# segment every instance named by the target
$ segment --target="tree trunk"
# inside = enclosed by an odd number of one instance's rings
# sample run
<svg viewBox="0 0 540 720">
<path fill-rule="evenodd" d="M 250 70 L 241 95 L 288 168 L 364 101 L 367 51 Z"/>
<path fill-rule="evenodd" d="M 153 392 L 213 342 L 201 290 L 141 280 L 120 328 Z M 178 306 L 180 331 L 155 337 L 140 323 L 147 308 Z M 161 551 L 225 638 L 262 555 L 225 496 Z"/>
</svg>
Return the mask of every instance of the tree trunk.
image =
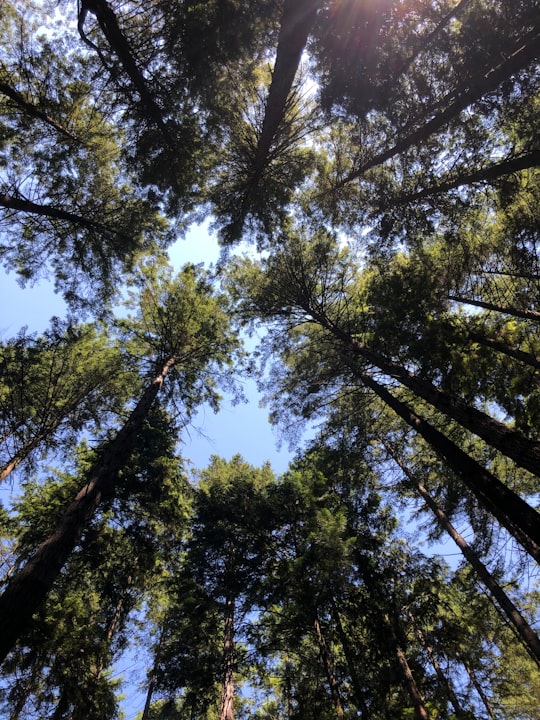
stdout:
<svg viewBox="0 0 540 720">
<path fill-rule="evenodd" d="M 9 720 L 20 720 L 21 714 L 29 698 L 34 691 L 37 684 L 37 679 L 40 673 L 36 670 L 33 670 L 32 674 L 26 680 L 23 687 L 21 687 L 21 682 L 18 683 L 17 690 L 18 695 L 15 699 L 11 698 L 13 704 L 10 711 Z"/>
<path fill-rule="evenodd" d="M 23 94 L 19 92 L 14 88 L 4 82 L 0 82 L 0 93 L 4 94 L 16 103 L 16 105 L 29 115 L 44 122 L 68 139 L 76 142 L 82 144 L 81 141 L 66 128 L 26 99 Z"/>
<path fill-rule="evenodd" d="M 412 702 L 415 714 L 417 720 L 429 720 L 429 715 L 426 707 L 407 660 L 404 652 L 401 647 L 389 617 L 386 613 L 383 618 L 384 625 L 391 636 L 403 684 Z"/>
<path fill-rule="evenodd" d="M 365 702 L 364 693 L 354 662 L 353 653 L 347 634 L 344 630 L 338 608 L 334 597 L 332 595 L 332 614 L 344 653 L 353 687 L 357 708 L 361 711 L 361 720 L 369 720 L 370 716 L 369 710 Z"/>
<path fill-rule="evenodd" d="M 357 340 L 333 322 L 320 310 L 308 306 L 304 308 L 311 314 L 312 318 L 341 342 L 348 353 L 364 359 L 389 376 L 395 379 L 438 410 L 454 420 L 518 464 L 540 478 L 540 442 L 528 439 L 518 432 L 463 401 L 460 397 L 452 395 L 439 389 L 428 380 L 414 375 L 403 366 L 394 362 Z M 367 377 L 358 367 L 350 355 L 342 352 L 341 357 L 354 374 L 360 377 Z"/>
<path fill-rule="evenodd" d="M 537 167 L 540 163 L 540 150 L 533 150 L 517 157 L 494 163 L 486 167 L 470 173 L 466 173 L 416 192 L 402 195 L 390 204 L 398 206 L 432 197 L 466 185 L 491 182 L 501 177 L 533 167 Z"/>
<path fill-rule="evenodd" d="M 114 235 L 127 241 L 132 245 L 132 239 L 117 230 L 106 226 L 98 222 L 55 206 L 35 203 L 18 196 L 0 192 L 0 207 L 49 218 L 57 220 L 62 220 L 70 223 L 75 227 L 81 227 L 105 235 Z"/>
<path fill-rule="evenodd" d="M 58 420 L 46 426 L 26 443 L 10 457 L 10 459 L 0 467 L 0 483 L 4 480 L 40 445 L 42 441 L 48 438 L 61 424 L 65 418 L 58 418 Z"/>
<path fill-rule="evenodd" d="M 534 310 L 522 309 L 509 306 L 501 306 L 490 302 L 472 299 L 459 295 L 447 295 L 448 300 L 481 308 L 498 312 L 502 314 L 509 315 L 523 319 L 527 319 L 536 321 L 540 321 L 540 312 Z"/>
<path fill-rule="evenodd" d="M 404 653 L 399 644 L 396 644 L 395 650 L 399 666 L 401 670 L 403 682 L 413 704 L 416 717 L 420 720 L 429 720 L 429 716 L 422 697 L 419 691 L 411 671 Z"/>
<path fill-rule="evenodd" d="M 119 25 L 116 15 L 106 0 L 81 0 L 78 21 L 78 31 L 84 42 L 100 53 L 98 48 L 87 37 L 84 31 L 84 26 L 88 12 L 95 16 L 101 29 L 110 47 L 116 55 L 138 94 L 146 110 L 149 119 L 158 127 L 171 150 L 175 150 L 175 144 L 163 118 L 163 113 L 151 93 L 144 77 L 137 65 L 130 46 Z"/>
<path fill-rule="evenodd" d="M 392 395 L 387 389 L 365 373 L 357 373 L 365 386 L 369 388 L 416 432 L 421 436 L 461 479 L 477 498 L 481 505 L 485 506 L 535 560 L 540 564 L 540 514 L 444 435 L 416 414 L 405 404 Z"/>
<path fill-rule="evenodd" d="M 140 720 L 148 720 L 154 691 L 156 686 L 156 668 L 159 661 L 160 662 L 162 645 L 164 637 L 164 625 L 162 625 L 159 636 L 159 639 L 156 651 L 154 656 L 154 660 L 152 670 L 149 679 L 145 701 L 143 712 Z"/>
<path fill-rule="evenodd" d="M 540 359 L 531 353 L 526 352 L 519 349 L 513 348 L 502 342 L 488 338 L 479 333 L 472 333 L 468 335 L 470 340 L 479 344 L 483 345 L 536 369 L 540 369 Z"/>
<path fill-rule="evenodd" d="M 20 571 L 13 575 L 0 598 L 0 662 L 5 658 L 45 598 L 76 544 L 80 539 L 87 523 L 93 516 L 104 493 L 110 494 L 114 489 L 118 471 L 122 468 L 131 453 L 134 436 L 145 420 L 170 368 L 174 365 L 174 358 L 170 358 L 163 365 L 159 373 L 145 391 L 125 424 L 104 450 L 88 474 L 88 481 L 67 508 L 54 531 L 45 539 Z"/>
<path fill-rule="evenodd" d="M 496 720 L 496 717 L 494 713 L 493 709 L 482 687 L 471 668 L 466 662 L 462 660 L 464 666 L 473 686 L 477 692 L 483 703 L 489 716 L 492 720 Z"/>
<path fill-rule="evenodd" d="M 234 631 L 235 599 L 230 597 L 226 599 L 223 654 L 222 683 L 219 720 L 234 720 Z"/>
<path fill-rule="evenodd" d="M 454 527 L 444 511 L 440 508 L 421 482 L 415 479 L 412 474 L 399 457 L 385 442 L 385 447 L 392 458 L 404 473 L 412 486 L 418 491 L 436 518 L 438 523 L 454 541 L 481 581 L 487 589 L 495 606 L 501 609 L 504 615 L 512 624 L 525 648 L 535 662 L 540 668 L 540 639 L 502 588 L 465 540 Z"/>
<path fill-rule="evenodd" d="M 150 678 L 148 685 L 143 712 L 140 720 L 148 720 L 151 706 L 152 699 L 155 687 L 156 682 L 154 674 Z"/>
<path fill-rule="evenodd" d="M 454 19 L 458 17 L 465 8 L 470 4 L 471 0 L 460 0 L 439 22 L 433 30 L 428 33 L 426 37 L 420 37 L 416 48 L 413 53 L 408 56 L 399 66 L 392 78 L 396 80 L 404 73 L 421 53 L 428 47 L 441 31 L 444 28 Z"/>
<path fill-rule="evenodd" d="M 311 29 L 313 25 L 320 2 L 316 0 L 285 0 L 283 10 L 277 48 L 275 63 L 267 99 L 264 120 L 256 151 L 253 166 L 253 174 L 256 182 L 267 162 L 272 143 L 285 114 L 286 103 Z"/>
<path fill-rule="evenodd" d="M 442 391 L 426 379 L 416 376 L 404 367 L 393 362 L 359 342 L 352 339 L 335 329 L 334 334 L 339 334 L 351 352 L 362 357 L 386 374 L 395 379 L 438 410 L 454 420 L 521 466 L 540 478 L 540 442 L 528 439 L 521 434 L 465 402 L 461 398 Z M 352 370 L 357 372 L 357 367 L 344 356 L 345 361 Z"/>
<path fill-rule="evenodd" d="M 440 112 L 436 113 L 436 108 L 430 109 L 434 115 L 431 119 L 400 140 L 392 147 L 378 154 L 350 173 L 342 180 L 334 186 L 333 192 L 361 176 L 368 170 L 383 164 L 388 160 L 414 146 L 426 141 L 429 137 L 442 128 L 455 118 L 466 108 L 481 99 L 485 94 L 493 91 L 506 79 L 516 72 L 530 64 L 538 55 L 540 51 L 540 33 L 535 29 L 529 33 L 528 37 L 520 40 L 513 53 L 505 58 L 498 66 L 487 71 L 483 68 L 478 75 L 467 78 L 461 87 L 456 89 L 441 102 L 440 106 L 446 105 Z"/>
<path fill-rule="evenodd" d="M 343 718 L 344 713 L 337 680 L 334 674 L 332 663 L 330 656 L 317 614 L 315 613 L 314 625 L 318 643 L 320 656 L 329 686 L 332 699 L 336 712 L 337 718 Z"/>
<path fill-rule="evenodd" d="M 425 651 L 432 666 L 441 684 L 445 689 L 449 700 L 455 712 L 457 718 L 461 720 L 467 718 L 468 714 L 462 708 L 453 688 L 449 678 L 444 673 L 433 651 L 433 649 L 428 643 L 421 629 L 417 624 L 414 617 L 410 611 L 408 614 L 410 619 L 416 636 Z"/>
</svg>

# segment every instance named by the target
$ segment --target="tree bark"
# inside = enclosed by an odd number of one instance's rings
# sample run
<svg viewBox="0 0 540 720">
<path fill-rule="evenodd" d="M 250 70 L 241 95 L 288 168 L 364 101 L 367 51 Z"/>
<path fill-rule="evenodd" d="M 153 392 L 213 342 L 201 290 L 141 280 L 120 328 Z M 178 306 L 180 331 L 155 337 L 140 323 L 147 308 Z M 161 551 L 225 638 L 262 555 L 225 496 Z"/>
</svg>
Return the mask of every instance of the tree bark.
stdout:
<svg viewBox="0 0 540 720">
<path fill-rule="evenodd" d="M 417 47 L 414 52 L 407 57 L 399 66 L 393 78 L 398 79 L 410 66 L 414 61 L 431 43 L 445 26 L 453 19 L 457 18 L 472 0 L 460 0 L 457 5 L 448 12 L 439 22 L 435 28 L 424 37 L 419 38 L 419 42 Z"/>
<path fill-rule="evenodd" d="M 496 720 L 496 717 L 492 707 L 483 689 L 476 676 L 466 661 L 462 661 L 466 671 L 470 679 L 473 686 L 477 692 L 483 703 L 489 716 L 492 720 Z"/>
<path fill-rule="evenodd" d="M 168 359 L 145 391 L 125 424 L 104 450 L 88 474 L 88 481 L 81 489 L 67 508 L 54 531 L 43 541 L 20 571 L 13 575 L 0 598 L 0 662 L 6 657 L 47 595 L 59 573 L 82 535 L 87 523 L 93 516 L 104 494 L 113 492 L 118 472 L 129 457 L 136 432 L 142 426 L 170 368 L 174 365 L 175 357 Z"/>
<path fill-rule="evenodd" d="M 483 345 L 536 369 L 540 369 L 540 359 L 531 353 L 526 352 L 516 348 L 513 348 L 502 342 L 488 338 L 479 333 L 469 333 L 469 339 L 473 342 Z"/>
<path fill-rule="evenodd" d="M 463 174 L 416 192 L 400 195 L 391 205 L 401 206 L 408 203 L 415 202 L 438 195 L 459 187 L 480 183 L 488 183 L 510 174 L 540 165 L 540 151 L 536 149 L 522 155 L 492 164 L 470 173 Z"/>
<path fill-rule="evenodd" d="M 334 674 L 332 663 L 317 613 L 315 613 L 314 626 L 317 638 L 321 660 L 330 689 L 332 699 L 336 712 L 337 718 L 343 718 L 344 713 L 337 680 Z"/>
<path fill-rule="evenodd" d="M 284 117 L 286 104 L 309 34 L 314 22 L 318 8 L 320 4 L 319 0 L 285 0 L 283 9 L 275 63 L 271 82 L 266 103 L 265 114 L 253 164 L 253 176 L 257 182 L 267 161 L 271 146 L 277 131 Z"/>
<path fill-rule="evenodd" d="M 378 154 L 350 173 L 333 187 L 332 191 L 339 189 L 359 177 L 371 168 L 376 167 L 402 152 L 425 141 L 432 135 L 446 125 L 466 108 L 480 99 L 486 94 L 494 91 L 506 79 L 526 66 L 540 54 L 540 35 L 535 28 L 526 39 L 521 40 L 511 55 L 507 57 L 496 67 L 486 72 L 484 68 L 479 75 L 467 78 L 463 85 L 445 98 L 439 105 L 445 104 L 444 109 L 418 128 L 398 141 L 394 146 Z"/>
<path fill-rule="evenodd" d="M 235 608 L 235 602 L 234 598 L 228 597 L 226 600 L 225 615 L 222 678 L 222 684 L 219 720 L 234 720 L 234 630 Z"/>
<path fill-rule="evenodd" d="M 535 310 L 521 309 L 509 306 L 500 306 L 494 303 L 472 299 L 459 295 L 448 295 L 448 300 L 481 308 L 498 312 L 502 314 L 509 315 L 523 319 L 527 319 L 536 321 L 540 321 L 540 312 Z"/>
<path fill-rule="evenodd" d="M 433 651 L 433 648 L 428 644 L 422 630 L 416 624 L 412 615 L 410 615 L 416 636 L 424 649 L 430 661 L 441 684 L 445 689 L 451 704 L 454 709 L 457 718 L 462 719 L 466 718 L 467 714 L 462 708 L 451 684 L 450 680 L 444 673 Z"/>
<path fill-rule="evenodd" d="M 415 680 L 403 650 L 400 645 L 390 619 L 388 615 L 384 615 L 383 620 L 386 628 L 392 639 L 397 660 L 403 684 L 411 700 L 417 720 L 429 720 L 429 715 L 423 699 Z"/>
<path fill-rule="evenodd" d="M 438 505 L 421 482 L 415 479 L 413 475 L 388 444 L 384 443 L 386 450 L 403 472 L 411 485 L 418 491 L 428 507 L 434 514 L 439 525 L 443 528 L 456 544 L 477 575 L 488 591 L 496 607 L 498 606 L 513 626 L 525 648 L 535 662 L 540 668 L 540 639 L 496 580 L 466 541 L 453 526 L 445 512 Z"/>
<path fill-rule="evenodd" d="M 384 373 L 395 379 L 438 410 L 454 420 L 515 462 L 540 478 L 540 442 L 528 439 L 521 434 L 465 402 L 461 398 L 439 389 L 428 380 L 415 375 L 403 366 L 394 362 L 352 337 L 329 319 L 324 312 L 312 307 L 305 307 L 315 321 L 328 331 L 342 343 L 345 350 L 366 360 Z M 355 362 L 344 352 L 341 357 L 347 365 L 356 375 L 365 376 L 357 367 Z"/>
<path fill-rule="evenodd" d="M 340 338 L 347 343 L 347 349 L 362 357 L 386 374 L 395 379 L 438 410 L 454 420 L 521 466 L 540 478 L 540 442 L 528 439 L 518 432 L 463 401 L 460 397 L 452 395 L 439 389 L 428 380 L 415 375 L 402 366 L 393 362 L 359 342 L 344 335 Z M 354 371 L 354 364 L 348 363 Z M 335 335 L 340 331 L 335 330 Z"/>
<path fill-rule="evenodd" d="M 156 682 L 154 674 L 150 678 L 148 685 L 143 712 L 140 720 L 148 720 L 151 706 L 152 699 L 155 687 Z"/>
<path fill-rule="evenodd" d="M 63 417 L 47 425 L 30 440 L 27 443 L 11 456 L 9 460 L 0 467 L 0 482 L 4 481 L 31 453 L 61 425 L 65 418 Z"/>
<path fill-rule="evenodd" d="M 175 150 L 175 144 L 168 130 L 161 110 L 149 90 L 145 79 L 138 66 L 129 44 L 119 25 L 116 15 L 106 0 L 82 0 L 78 20 L 78 28 L 81 38 L 91 47 L 99 51 L 96 45 L 89 40 L 85 34 L 84 29 L 85 20 L 89 12 L 95 16 L 104 35 L 111 48 L 117 56 L 141 99 L 142 103 L 145 107 L 149 118 L 161 131 L 171 150 Z"/>
<path fill-rule="evenodd" d="M 8 97 L 15 102 L 17 106 L 21 108 L 24 112 L 33 117 L 42 121 L 50 126 L 65 137 L 79 144 L 83 143 L 67 129 L 32 103 L 25 99 L 24 95 L 6 83 L 0 81 L 0 92 Z"/>
<path fill-rule="evenodd" d="M 481 505 L 487 508 L 494 516 L 536 561 L 540 564 L 540 515 L 515 493 L 445 436 L 415 413 L 405 404 L 392 395 L 387 389 L 365 373 L 357 373 L 365 386 L 369 388 L 431 446 L 431 447 L 463 481 L 477 498 Z"/>
<path fill-rule="evenodd" d="M 49 218 L 56 220 L 61 220 L 66 221 L 75 226 L 106 235 L 115 235 L 120 238 L 132 243 L 132 239 L 127 236 L 123 233 L 77 214 L 67 211 L 55 206 L 39 204 L 15 195 L 11 195 L 4 193 L 0 193 L 0 207 Z"/>
<path fill-rule="evenodd" d="M 357 706 L 361 713 L 361 720 L 370 720 L 370 713 L 365 701 L 363 688 L 357 673 L 354 661 L 352 649 L 346 632 L 343 626 L 338 608 L 334 597 L 332 595 L 332 614 L 344 653 L 353 687 Z"/>
</svg>

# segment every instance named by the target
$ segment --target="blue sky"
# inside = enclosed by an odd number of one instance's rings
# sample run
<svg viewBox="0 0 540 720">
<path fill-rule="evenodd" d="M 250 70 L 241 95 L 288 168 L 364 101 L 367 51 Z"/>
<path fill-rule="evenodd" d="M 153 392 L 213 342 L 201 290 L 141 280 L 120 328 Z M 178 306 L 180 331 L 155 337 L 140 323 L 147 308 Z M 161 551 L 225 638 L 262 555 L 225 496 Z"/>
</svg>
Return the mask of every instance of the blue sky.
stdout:
<svg viewBox="0 0 540 720">
<path fill-rule="evenodd" d="M 269 459 L 276 473 L 282 473 L 286 468 L 291 454 L 285 446 L 278 450 L 278 434 L 268 423 L 268 409 L 259 407 L 259 395 L 254 381 L 244 381 L 243 388 L 249 403 L 234 405 L 225 397 L 220 413 L 216 414 L 208 407 L 203 407 L 183 436 L 182 454 L 196 469 L 206 466 L 211 455 L 216 454 L 228 459 L 239 452 L 248 463 L 258 466 Z M 30 332 L 46 329 L 53 314 L 62 317 L 65 313 L 65 306 L 60 296 L 55 294 L 51 284 L 43 281 L 34 286 L 19 287 L 15 273 L 0 272 L 0 338 L 6 340 L 16 335 L 23 326 L 27 325 Z M 209 233 L 207 225 L 195 226 L 187 235 L 186 240 L 178 240 L 170 250 L 171 261 L 177 268 L 187 262 L 204 263 L 207 267 L 218 260 L 219 250 L 216 238 Z"/>
<path fill-rule="evenodd" d="M 208 407 L 202 407 L 190 426 L 184 430 L 180 452 L 192 469 L 201 469 L 207 466 L 211 455 L 215 454 L 227 459 L 239 452 L 249 464 L 259 466 L 268 460 L 277 474 L 284 472 L 292 456 L 286 444 L 278 450 L 278 435 L 268 422 L 268 409 L 259 407 L 260 398 L 254 381 L 245 380 L 243 387 L 248 403 L 235 405 L 225 396 L 220 412 L 216 414 Z M 52 315 L 63 316 L 66 310 L 62 299 L 54 293 L 51 284 L 42 282 L 35 286 L 19 287 L 14 273 L 6 274 L 0 270 L 0 338 L 5 340 L 16 335 L 22 326 L 28 326 L 29 332 L 39 331 L 47 327 Z M 180 240 L 169 250 L 173 266 L 180 268 L 185 262 L 204 263 L 207 267 L 218 260 L 219 249 L 216 239 L 208 231 L 208 227 L 204 225 L 192 229 L 184 240 Z M 115 676 L 123 676 L 125 697 L 122 706 L 126 720 L 133 720 L 142 709 L 145 695 L 139 684 L 145 681 L 145 659 L 128 651 L 121 659 L 115 669 Z M 450 559 L 457 554 L 453 546 L 436 548 Z M 7 485 L 0 488 L 0 499 L 5 501 L 12 491 Z"/>
<path fill-rule="evenodd" d="M 208 407 L 203 407 L 183 434 L 180 452 L 192 470 L 207 467 L 211 455 L 215 454 L 227 459 L 238 453 L 250 464 L 259 466 L 268 460 L 277 474 L 284 472 L 291 457 L 287 447 L 278 448 L 278 434 L 268 423 L 268 409 L 259 407 L 259 395 L 254 381 L 247 380 L 243 384 L 244 394 L 249 402 L 235 405 L 225 396 L 220 412 L 216 414 Z M 48 327 L 50 318 L 55 315 L 61 317 L 65 314 L 65 306 L 61 298 L 54 293 L 52 285 L 44 281 L 34 286 L 19 287 L 15 273 L 7 274 L 0 268 L 0 339 L 6 340 L 16 335 L 23 326 L 27 326 L 29 332 L 40 331 Z M 178 268 L 187 262 L 204 263 L 207 267 L 218 260 L 219 252 L 217 241 L 208 231 L 207 226 L 199 226 L 189 232 L 185 240 L 179 240 L 170 250 L 171 261 Z M 132 720 L 144 706 L 145 693 L 139 689 L 139 683 L 145 683 L 145 659 L 128 652 L 120 660 L 115 669 L 115 676 L 123 676 L 125 698 L 121 705 L 127 720 Z M 7 484 L 0 488 L 0 501 L 7 502 L 14 489 Z"/>
</svg>

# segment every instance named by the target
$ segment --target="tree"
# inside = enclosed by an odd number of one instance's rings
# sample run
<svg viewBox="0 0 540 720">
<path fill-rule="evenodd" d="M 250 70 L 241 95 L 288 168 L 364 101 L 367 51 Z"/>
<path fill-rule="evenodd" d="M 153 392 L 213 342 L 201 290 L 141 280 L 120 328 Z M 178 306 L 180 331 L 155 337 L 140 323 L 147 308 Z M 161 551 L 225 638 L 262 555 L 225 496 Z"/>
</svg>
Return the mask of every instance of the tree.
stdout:
<svg viewBox="0 0 540 720">
<path fill-rule="evenodd" d="M 125 272 L 130 270 L 141 252 L 160 252 L 167 240 L 167 222 L 159 215 L 157 203 L 141 193 L 122 157 L 121 138 L 109 105 L 110 94 L 88 82 L 92 71 L 86 58 L 75 49 L 64 32 L 61 38 L 57 30 L 39 34 L 37 28 L 47 26 L 47 18 L 25 1 L 15 7 L 8 3 L 0 27 L 4 47 L 11 49 L 3 56 L 1 96 L 3 173 L 0 182 L 0 209 L 3 234 L 0 255 L 6 268 L 16 268 L 23 279 L 38 279 L 50 273 L 69 304 L 81 310 L 90 306 L 97 315 L 107 308 L 106 302 L 115 292 Z"/>
<path fill-rule="evenodd" d="M 176 429 L 165 411 L 155 405 L 137 436 L 136 449 L 123 471 L 123 487 L 116 495 L 105 499 L 65 566 L 64 571 L 21 639 L 20 646 L 10 654 L 4 664 L 6 682 L 5 703 L 32 706 L 43 715 L 50 713 L 53 717 L 116 717 L 118 713 L 118 681 L 111 678 L 112 664 L 124 651 L 134 630 L 134 611 L 140 611 L 142 601 L 151 594 L 167 560 L 172 538 L 182 536 L 187 515 L 187 482 L 175 451 Z M 17 548 L 20 559 L 32 552 L 34 545 L 54 524 L 91 461 L 89 448 L 80 448 L 78 462 L 73 476 L 50 479 L 42 485 L 26 484 L 26 493 L 15 508 L 17 514 L 13 522 L 17 535 Z M 22 688 L 30 690 L 27 697 L 20 692 Z"/>
<path fill-rule="evenodd" d="M 219 402 L 214 387 L 217 378 L 206 375 L 211 366 L 219 370 L 232 362 L 232 354 L 237 348 L 237 340 L 207 278 L 188 265 L 178 277 L 148 285 L 142 296 L 139 318 L 133 321 L 132 332 L 139 343 L 138 347 L 156 354 L 152 369 L 155 375 L 147 384 L 125 423 L 105 445 L 88 470 L 83 485 L 58 519 L 57 525 L 38 545 L 22 569 L 12 576 L 0 599 L 0 614 L 5 630 L 3 634 L 2 657 L 6 655 L 49 591 L 104 496 L 115 494 L 122 483 L 121 472 L 130 457 L 137 433 L 146 419 L 168 375 L 178 389 L 176 400 L 188 417 L 201 401 Z"/>
<path fill-rule="evenodd" d="M 257 573 L 266 561 L 273 513 L 268 501 L 268 489 L 274 479 L 270 467 L 254 468 L 236 454 L 229 462 L 214 456 L 208 467 L 200 472 L 197 487 L 194 491 L 191 531 L 181 562 L 170 580 L 167 608 L 161 628 L 163 639 L 156 649 L 154 672 L 156 692 L 172 696 L 184 689 L 184 711 L 207 713 L 213 706 L 220 720 L 234 718 L 235 694 L 235 680 L 242 672 L 241 629 L 242 621 L 257 605 L 260 580 Z"/>
<path fill-rule="evenodd" d="M 82 713 L 79 687 L 95 698 L 94 716 L 118 712 L 107 670 L 133 608 L 140 607 L 157 633 L 144 717 L 282 716 L 290 720 L 456 716 L 531 713 L 517 691 L 515 713 L 503 655 L 521 669 L 529 690 L 536 691 L 531 666 L 468 570 L 427 558 L 396 528 L 389 503 L 414 513 L 419 495 L 463 550 L 533 654 L 539 652 L 530 617 L 537 599 L 517 587 L 540 554 L 540 517 L 535 507 L 540 461 L 539 335 L 538 174 L 540 28 L 536 0 L 512 4 L 490 0 L 439 0 L 433 2 L 278 0 L 84 0 L 77 5 L 61 0 L 55 20 L 44 5 L 4 2 L 0 67 L 0 254 L 5 266 L 32 281 L 51 274 L 69 304 L 70 319 L 33 338 L 22 334 L 0 346 L 3 472 L 19 466 L 28 489 L 18 515 L 2 511 L 4 565 L 10 565 L 0 603 L 5 650 L 21 635 L 8 660 L 23 681 L 9 696 L 14 717 L 35 701 L 39 713 L 61 718 Z M 279 482 L 242 462 L 214 460 L 187 494 L 194 505 L 188 533 L 166 497 L 170 455 L 175 436 L 203 401 L 218 407 L 218 387 L 232 388 L 233 361 L 242 357 L 232 316 L 263 330 L 261 387 L 286 440 L 299 445 L 299 429 L 318 421 L 319 435 Z M 224 251 L 214 277 L 189 266 L 176 279 L 164 269 L 164 250 L 189 223 L 212 214 Z M 228 247 L 244 239 L 262 254 L 241 260 Z M 127 582 L 129 552 L 146 559 L 135 580 Z M 131 293 L 131 306 L 115 321 L 111 303 Z M 42 463 L 62 463 L 56 483 L 47 478 Z M 86 658 L 72 674 L 62 658 L 73 660 L 82 647 Z M 461 520 L 475 537 L 469 547 L 456 531 Z M 242 701 L 236 691 L 246 677 L 253 697 Z M 236 307 L 213 285 L 223 278 Z M 71 468 L 69 457 L 78 442 L 79 463 Z M 81 621 L 70 637 L 65 618 Z"/>
<path fill-rule="evenodd" d="M 350 259 L 344 251 L 337 249 L 333 238 L 323 232 L 311 245 L 303 238 L 284 238 L 281 253 L 262 261 L 259 266 L 249 260 L 238 264 L 232 283 L 240 281 L 243 292 L 238 292 L 238 284 L 231 289 L 239 299 L 239 311 L 248 321 L 258 316 L 275 323 L 276 332 L 270 336 L 273 350 L 280 354 L 292 371 L 280 376 L 279 389 L 276 393 L 276 378 L 271 379 L 272 397 L 283 405 L 283 392 L 295 384 L 294 412 L 308 418 L 318 407 L 308 400 L 309 396 L 339 387 L 340 383 L 361 384 L 373 392 L 394 412 L 429 444 L 461 478 L 485 506 L 527 550 L 537 560 L 540 542 L 538 513 L 509 488 L 452 441 L 431 422 L 426 419 L 399 395 L 391 392 L 392 386 L 375 379 L 377 370 L 392 381 L 396 380 L 414 393 L 414 397 L 428 402 L 445 415 L 478 435 L 489 444 L 523 463 L 523 458 L 497 439 L 498 429 L 510 439 L 520 441 L 515 431 L 455 396 L 451 396 L 424 379 L 415 375 L 403 364 L 394 362 L 372 348 L 362 338 L 370 338 L 372 346 L 378 342 L 378 328 L 369 326 L 369 295 L 365 296 Z M 524 448 L 530 442 L 524 438 Z M 299 394 L 300 382 L 304 390 Z"/>
<path fill-rule="evenodd" d="M 24 463 L 31 468 L 33 458 L 40 452 L 68 450 L 83 428 L 94 433 L 106 426 L 108 418 L 120 411 L 129 389 L 126 377 L 117 372 L 123 363 L 121 350 L 104 332 L 91 325 L 76 326 L 55 321 L 50 329 L 40 337 L 29 336 L 24 333 L 0 346 L 0 375 L 2 386 L 0 401 L 2 410 L 0 480 L 4 480 L 11 472 Z"/>
</svg>

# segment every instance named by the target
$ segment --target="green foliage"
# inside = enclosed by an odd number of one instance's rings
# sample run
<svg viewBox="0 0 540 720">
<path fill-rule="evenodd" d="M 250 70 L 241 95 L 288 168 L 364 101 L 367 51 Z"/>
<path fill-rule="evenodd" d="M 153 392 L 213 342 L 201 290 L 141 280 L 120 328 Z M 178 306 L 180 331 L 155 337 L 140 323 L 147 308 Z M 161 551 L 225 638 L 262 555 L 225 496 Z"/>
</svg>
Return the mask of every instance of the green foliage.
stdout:
<svg viewBox="0 0 540 720">
<path fill-rule="evenodd" d="M 235 393 L 233 365 L 242 361 L 241 342 L 228 314 L 228 298 L 214 287 L 211 273 L 191 264 L 184 266 L 176 276 L 171 267 L 156 261 L 154 265 L 145 264 L 130 282 L 127 306 L 131 314 L 117 322 L 126 347 L 136 358 L 141 370 L 151 376 L 170 358 L 175 358 L 169 373 L 169 400 L 187 420 L 201 404 L 208 403 L 214 410 L 218 409 L 220 397 L 217 389 L 219 385 Z"/>
<path fill-rule="evenodd" d="M 49 451 L 62 452 L 71 448 L 83 429 L 87 432 L 100 432 L 120 410 L 137 385 L 136 378 L 125 373 L 122 351 L 103 329 L 92 325 L 74 325 L 55 320 L 50 329 L 40 336 L 27 335 L 23 330 L 17 337 L 0 345 L 0 405 L 2 416 L 0 423 L 0 463 L 3 478 L 13 469 L 22 464 L 31 469 L 33 460 Z"/>
<path fill-rule="evenodd" d="M 4 168 L 0 182 L 3 233 L 0 245 L 0 255 L 5 267 L 17 270 L 24 279 L 38 279 L 50 273 L 69 304 L 79 309 L 89 307 L 98 314 L 106 309 L 106 303 L 115 293 L 123 275 L 142 252 L 158 252 L 167 238 L 167 223 L 158 213 L 158 207 L 140 192 L 122 160 L 122 135 L 116 129 L 108 102 L 111 96 L 89 81 L 94 71 L 86 57 L 82 56 L 65 33 L 32 35 L 32 24 L 40 24 L 39 14 L 26 19 L 22 4 L 19 17 L 15 9 L 6 15 L 3 31 L 13 39 L 3 47 L 12 47 L 11 53 L 3 57 L 1 106 L 6 138 L 3 144 L 0 164 Z"/>
<path fill-rule="evenodd" d="M 152 649 L 147 718 L 219 718 L 219 693 L 230 672 L 248 697 L 235 697 L 237 717 L 296 720 L 315 718 L 467 718 L 493 712 L 508 720 L 534 717 L 538 683 L 534 668 L 464 567 L 451 570 L 437 558 L 427 558 L 404 535 L 420 481 L 454 521 L 466 526 L 477 554 L 532 619 L 538 598 L 518 588 L 532 565 L 507 547 L 507 533 L 533 532 L 535 510 L 525 507 L 530 527 L 493 500 L 492 487 L 537 500 L 540 346 L 538 249 L 540 41 L 536 0 L 508 3 L 491 0 L 362 3 L 344 0 L 323 3 L 264 0 L 101 0 L 56 4 L 57 16 L 46 3 L 3 2 L 0 28 L 0 260 L 27 282 L 51 275 L 70 306 L 71 323 L 57 321 L 39 337 L 22 333 L 0 345 L 0 460 L 5 476 L 18 465 L 24 472 L 23 496 L 0 516 L 4 581 L 10 588 L 36 547 L 62 524 L 69 500 L 95 475 L 104 491 L 47 598 L 7 660 L 2 702 L 10 717 L 115 718 L 120 714 L 113 668 L 134 635 Z M 215 457 L 190 486 L 175 451 L 180 429 L 205 402 L 217 411 L 223 389 L 240 398 L 235 374 L 245 359 L 235 322 L 266 335 L 259 350 L 261 389 L 284 438 L 298 449 L 301 431 L 318 421 L 317 437 L 276 481 L 269 466 L 254 469 L 236 455 L 229 461 Z M 173 273 L 164 251 L 179 231 L 211 213 L 225 250 L 215 275 L 189 265 Z M 479 490 L 450 451 L 481 474 L 490 480 Z M 229 247 L 245 239 L 260 252 L 235 256 Z M 110 302 L 127 297 L 121 320 L 114 320 Z M 107 326 L 81 320 L 106 317 Z"/>
</svg>

